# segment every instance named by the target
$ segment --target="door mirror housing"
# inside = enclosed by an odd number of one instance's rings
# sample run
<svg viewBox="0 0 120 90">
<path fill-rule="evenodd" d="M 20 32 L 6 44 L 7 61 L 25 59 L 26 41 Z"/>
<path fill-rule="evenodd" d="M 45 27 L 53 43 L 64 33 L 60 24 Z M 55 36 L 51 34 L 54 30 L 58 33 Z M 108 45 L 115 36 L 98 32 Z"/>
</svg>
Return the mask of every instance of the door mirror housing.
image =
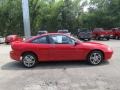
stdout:
<svg viewBox="0 0 120 90">
<path fill-rule="evenodd" d="M 80 44 L 76 41 L 74 45 L 76 45 L 74 46 L 78 45 Z"/>
</svg>

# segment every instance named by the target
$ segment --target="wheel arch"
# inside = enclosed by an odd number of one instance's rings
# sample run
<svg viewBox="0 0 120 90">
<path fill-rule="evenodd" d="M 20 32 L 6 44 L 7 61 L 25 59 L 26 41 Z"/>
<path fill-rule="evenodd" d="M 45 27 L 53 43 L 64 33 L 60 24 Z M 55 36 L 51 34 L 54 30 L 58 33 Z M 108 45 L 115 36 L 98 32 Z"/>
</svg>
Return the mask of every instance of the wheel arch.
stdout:
<svg viewBox="0 0 120 90">
<path fill-rule="evenodd" d="M 38 60 L 38 56 L 35 52 L 31 51 L 26 51 L 22 53 L 21 56 L 22 56 L 29 53 L 35 55 Z"/>
<path fill-rule="evenodd" d="M 94 49 L 90 51 L 87 55 L 86 59 L 88 59 L 88 58 L 91 52 L 92 53 L 94 51 L 100 51 L 101 52 L 103 56 L 103 61 L 105 59 L 105 55 L 104 51 L 103 51 L 99 49 Z"/>
</svg>

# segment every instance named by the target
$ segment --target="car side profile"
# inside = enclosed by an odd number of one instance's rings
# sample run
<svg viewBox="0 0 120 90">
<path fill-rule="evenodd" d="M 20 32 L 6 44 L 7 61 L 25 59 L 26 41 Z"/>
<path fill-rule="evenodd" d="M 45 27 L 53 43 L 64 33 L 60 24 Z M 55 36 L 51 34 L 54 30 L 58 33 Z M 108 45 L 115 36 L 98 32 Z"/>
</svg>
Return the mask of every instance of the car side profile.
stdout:
<svg viewBox="0 0 120 90">
<path fill-rule="evenodd" d="M 113 36 L 114 39 L 118 39 L 119 41 L 120 37 L 120 28 L 112 28 Z"/>
<path fill-rule="evenodd" d="M 23 61 L 22 62 L 24 66 L 29 68 L 32 67 L 36 65 L 39 60 L 39 62 L 56 61 L 78 61 L 85 60 L 91 64 L 94 65 L 100 64 L 101 62 L 105 60 L 109 60 L 112 56 L 113 52 L 111 48 L 103 44 L 92 42 L 82 42 L 79 40 L 71 36 L 65 34 L 55 33 L 47 33 L 49 34 L 45 34 L 38 36 L 32 37 L 32 38 L 26 41 L 22 42 L 13 42 L 11 45 L 12 51 L 10 51 L 10 57 L 15 60 L 19 61 Z"/>
<path fill-rule="evenodd" d="M 94 28 L 93 32 L 92 33 L 93 38 L 97 40 L 103 40 L 104 39 L 109 40 L 110 38 L 110 34 L 111 36 L 110 32 L 107 31 L 102 28 Z"/>
</svg>

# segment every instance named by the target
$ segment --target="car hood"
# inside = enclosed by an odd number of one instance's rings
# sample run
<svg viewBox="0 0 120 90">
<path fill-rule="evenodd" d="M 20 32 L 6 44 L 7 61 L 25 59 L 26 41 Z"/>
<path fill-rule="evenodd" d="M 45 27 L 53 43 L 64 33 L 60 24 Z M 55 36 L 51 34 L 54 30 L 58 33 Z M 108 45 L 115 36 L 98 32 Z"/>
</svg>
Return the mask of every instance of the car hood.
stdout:
<svg viewBox="0 0 120 90">
<path fill-rule="evenodd" d="M 99 48 L 107 48 L 108 46 L 104 44 L 95 42 L 84 42 L 83 45 L 85 45 L 85 46 L 98 49 Z"/>
<path fill-rule="evenodd" d="M 105 44 L 94 42 L 84 42 L 84 44 L 88 44 L 95 45 L 103 45 Z"/>
</svg>

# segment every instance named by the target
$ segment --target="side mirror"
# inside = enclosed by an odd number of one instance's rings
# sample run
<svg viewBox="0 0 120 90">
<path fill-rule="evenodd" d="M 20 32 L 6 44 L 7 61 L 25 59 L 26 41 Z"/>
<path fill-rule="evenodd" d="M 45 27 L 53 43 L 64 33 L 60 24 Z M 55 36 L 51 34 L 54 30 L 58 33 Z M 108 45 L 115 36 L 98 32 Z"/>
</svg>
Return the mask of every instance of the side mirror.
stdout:
<svg viewBox="0 0 120 90">
<path fill-rule="evenodd" d="M 75 46 L 80 44 L 77 42 L 76 41 L 74 45 L 75 45 Z"/>
</svg>

